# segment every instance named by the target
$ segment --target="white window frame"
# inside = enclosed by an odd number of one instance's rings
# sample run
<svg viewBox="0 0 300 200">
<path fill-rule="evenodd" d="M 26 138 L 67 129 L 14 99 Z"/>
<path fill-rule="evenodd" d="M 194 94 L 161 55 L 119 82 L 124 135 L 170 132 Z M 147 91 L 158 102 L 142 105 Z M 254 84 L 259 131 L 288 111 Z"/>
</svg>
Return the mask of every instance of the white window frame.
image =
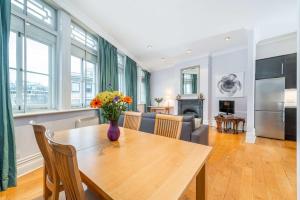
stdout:
<svg viewBox="0 0 300 200">
<path fill-rule="evenodd" d="M 54 16 L 53 26 L 49 26 L 45 25 L 42 21 L 38 20 L 31 16 L 28 16 L 26 10 L 27 0 L 24 0 L 24 10 L 13 9 L 13 5 L 11 10 L 12 22 L 19 23 L 14 26 L 12 25 L 10 31 L 16 33 L 16 65 L 14 70 L 16 71 L 16 98 L 17 100 L 16 105 L 13 109 L 13 113 L 28 113 L 43 110 L 51 110 L 56 108 L 57 102 L 56 96 L 54 91 L 57 87 L 54 76 L 57 69 L 55 68 L 56 64 L 56 48 L 57 42 L 56 19 L 57 13 L 55 9 L 49 5 L 44 2 L 41 2 L 54 10 Z M 44 75 L 48 76 L 48 95 L 49 101 L 47 107 L 34 107 L 27 104 L 27 80 L 27 73 Z M 48 74 L 39 73 L 37 72 L 27 71 L 27 45 L 26 38 L 39 42 L 46 45 L 50 47 L 49 56 L 49 69 Z M 11 66 L 8 68 L 11 70 Z"/>
<path fill-rule="evenodd" d="M 87 45 L 88 37 L 94 37 L 95 40 L 97 37 L 93 36 L 93 34 L 89 32 L 85 29 L 78 25 L 74 22 L 71 22 L 71 26 L 75 26 L 81 29 L 84 33 L 85 40 L 85 44 L 82 43 L 77 40 L 72 38 L 72 28 L 71 31 L 71 36 L 70 34 L 71 40 L 71 46 L 73 46 L 83 52 L 84 55 L 79 56 L 74 54 L 71 49 L 71 55 L 69 56 L 74 56 L 81 59 L 81 98 L 80 96 L 81 105 L 77 106 L 78 105 L 72 105 L 72 97 L 71 100 L 71 108 L 85 108 L 89 107 L 89 104 L 85 101 L 90 98 L 86 98 L 86 83 L 88 82 L 86 79 L 86 70 L 87 62 L 93 63 L 95 64 L 94 77 L 94 82 L 93 84 L 95 88 L 94 96 L 96 95 L 97 87 L 97 83 L 96 85 L 98 71 L 97 69 L 99 65 L 98 60 L 98 47 L 96 51 L 94 48 L 92 48 Z M 95 62 L 90 61 L 92 60 L 87 59 L 88 55 L 91 55 L 95 57 Z M 71 76 L 71 85 L 70 98 L 72 94 L 72 83 L 73 81 Z M 97 38 L 97 43 L 98 43 L 98 39 Z"/>
<path fill-rule="evenodd" d="M 119 91 L 120 91 L 124 94 L 126 94 L 126 90 L 125 75 L 126 56 L 120 52 L 119 51 L 117 55 L 118 57 L 118 61 L 121 56 L 122 61 L 123 59 L 123 64 L 122 64 L 118 62 L 118 77 L 119 81 L 118 79 L 119 84 L 118 87 Z M 124 73 L 120 74 L 121 70 Z M 121 75 L 121 80 L 119 76 L 119 75 Z"/>
<path fill-rule="evenodd" d="M 145 79 L 145 73 L 144 73 L 142 68 L 139 66 L 138 65 L 137 74 L 137 103 L 140 104 L 146 104 L 146 100 L 145 96 L 143 99 L 143 95 L 147 95 L 145 93 L 145 81 L 144 83 Z M 144 93 L 142 92 L 143 90 L 144 92 Z M 144 87 L 144 91 L 143 89 Z"/>
</svg>

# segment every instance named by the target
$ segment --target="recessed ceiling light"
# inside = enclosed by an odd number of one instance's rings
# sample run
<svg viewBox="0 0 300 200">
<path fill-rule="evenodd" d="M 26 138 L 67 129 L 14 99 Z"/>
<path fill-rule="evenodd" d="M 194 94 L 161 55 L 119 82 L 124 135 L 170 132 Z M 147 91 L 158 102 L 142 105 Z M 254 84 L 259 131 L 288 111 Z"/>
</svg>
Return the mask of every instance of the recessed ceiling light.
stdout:
<svg viewBox="0 0 300 200">
<path fill-rule="evenodd" d="M 231 40 L 231 38 L 232 37 L 228 36 L 226 37 L 225 38 L 226 42 L 227 41 Z"/>
<path fill-rule="evenodd" d="M 186 49 L 186 54 L 191 54 L 193 52 L 191 51 L 193 50 L 189 49 L 187 51 Z"/>
<path fill-rule="evenodd" d="M 164 63 L 166 60 L 166 58 L 162 57 L 161 59 Z"/>
<path fill-rule="evenodd" d="M 147 45 L 147 48 L 150 49 L 152 48 L 152 45 Z"/>
</svg>

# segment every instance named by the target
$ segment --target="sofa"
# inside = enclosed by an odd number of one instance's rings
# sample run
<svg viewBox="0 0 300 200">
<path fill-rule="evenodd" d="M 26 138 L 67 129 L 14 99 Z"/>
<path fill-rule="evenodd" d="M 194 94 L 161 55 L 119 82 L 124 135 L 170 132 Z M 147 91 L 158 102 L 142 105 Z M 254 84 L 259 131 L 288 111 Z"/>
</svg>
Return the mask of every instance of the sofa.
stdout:
<svg viewBox="0 0 300 200">
<path fill-rule="evenodd" d="M 200 144 L 207 145 L 208 145 L 208 126 L 206 125 L 202 125 L 196 129 L 195 126 L 194 116 L 184 116 L 183 119 L 183 123 L 180 140 L 181 139 L 182 140 Z M 142 119 L 139 131 L 140 131 L 152 134 L 154 133 L 155 119 L 156 113 L 143 113 L 142 115 Z M 124 119 L 124 115 L 121 115 L 118 122 L 119 126 L 123 126 Z"/>
</svg>

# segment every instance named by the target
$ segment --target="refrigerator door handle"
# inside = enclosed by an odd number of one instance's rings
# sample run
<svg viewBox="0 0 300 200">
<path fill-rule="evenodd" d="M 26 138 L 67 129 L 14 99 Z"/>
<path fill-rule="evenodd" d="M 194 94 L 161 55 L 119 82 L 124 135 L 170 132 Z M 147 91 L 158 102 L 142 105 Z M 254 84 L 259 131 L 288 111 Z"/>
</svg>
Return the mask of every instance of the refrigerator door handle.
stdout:
<svg viewBox="0 0 300 200">
<path fill-rule="evenodd" d="M 284 123 L 285 121 L 285 111 L 282 111 L 282 119 Z"/>
<path fill-rule="evenodd" d="M 284 72 L 284 63 L 282 63 L 281 68 L 281 73 L 283 76 Z"/>
</svg>

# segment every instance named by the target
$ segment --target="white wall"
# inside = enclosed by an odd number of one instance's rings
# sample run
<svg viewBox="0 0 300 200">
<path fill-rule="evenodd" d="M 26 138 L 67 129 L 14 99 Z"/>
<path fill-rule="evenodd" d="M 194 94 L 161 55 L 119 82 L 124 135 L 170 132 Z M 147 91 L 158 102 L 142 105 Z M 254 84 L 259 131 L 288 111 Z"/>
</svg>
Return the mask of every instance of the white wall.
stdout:
<svg viewBox="0 0 300 200">
<path fill-rule="evenodd" d="M 239 98 L 217 98 L 215 94 L 216 89 L 215 81 L 216 75 L 237 72 L 246 72 L 248 59 L 248 53 L 247 48 L 241 48 L 231 51 L 218 53 L 211 56 L 206 56 L 188 61 L 181 62 L 176 64 L 172 67 L 157 71 L 152 72 L 151 77 L 151 88 L 152 104 L 155 104 L 152 99 L 155 97 L 159 97 L 172 96 L 173 99 L 171 105 L 174 106 L 174 114 L 177 114 L 177 102 L 175 99 L 180 92 L 180 70 L 185 67 L 200 65 L 200 92 L 204 94 L 203 121 L 204 124 L 209 124 L 214 125 L 214 116 L 219 113 L 219 100 L 229 100 L 231 99 L 235 101 L 236 113 L 238 116 L 247 117 L 247 106 L 246 91 L 245 93 L 245 97 Z"/>
<path fill-rule="evenodd" d="M 260 59 L 273 57 L 283 55 L 295 53 L 297 52 L 297 35 L 296 33 L 293 33 L 289 34 L 273 38 L 261 41 L 257 44 L 256 57 L 256 59 Z"/>
<path fill-rule="evenodd" d="M 61 113 L 42 115 L 19 117 L 15 117 L 14 121 L 15 125 L 16 154 L 17 158 L 17 172 L 18 176 L 25 174 L 33 170 L 42 166 L 43 160 L 36 142 L 32 127 L 28 124 L 32 119 L 37 123 L 45 125 L 47 129 L 51 131 L 55 131 L 68 129 L 75 128 L 75 121 L 78 119 L 95 116 L 97 116 L 97 110 L 86 110 L 84 111 L 79 111 L 73 112 Z"/>
<path fill-rule="evenodd" d="M 216 92 L 218 89 L 216 85 L 216 76 L 219 75 L 231 73 L 236 72 L 243 72 L 245 78 L 246 76 L 247 63 L 248 57 L 248 52 L 246 48 L 232 52 L 224 53 L 217 55 L 212 55 L 212 73 L 211 78 L 212 76 L 211 83 L 212 87 L 211 88 L 212 93 L 211 106 L 212 115 L 211 116 L 211 124 L 214 125 L 215 123 L 214 116 L 219 115 L 219 100 L 235 100 L 235 114 L 238 116 L 245 117 L 246 119 L 247 113 L 247 100 L 246 95 L 247 97 L 246 90 L 247 86 L 245 85 L 246 81 L 244 78 L 243 88 L 244 86 L 244 97 L 236 98 L 224 98 L 216 97 Z"/>
<path fill-rule="evenodd" d="M 208 97 L 209 97 L 208 91 L 209 63 L 209 56 L 205 56 L 203 57 L 195 58 L 188 61 L 184 61 L 176 64 L 172 67 L 163 70 L 155 71 L 151 73 L 151 89 L 152 105 L 156 105 L 152 98 L 159 97 L 164 97 L 169 96 L 173 99 L 170 101 L 170 105 L 174 106 L 173 114 L 177 114 L 177 104 L 176 97 L 180 92 L 180 70 L 187 67 L 194 66 L 200 66 L 200 91 L 205 97 L 203 109 L 203 121 L 206 125 L 208 122 L 208 107 L 209 101 Z"/>
</svg>

